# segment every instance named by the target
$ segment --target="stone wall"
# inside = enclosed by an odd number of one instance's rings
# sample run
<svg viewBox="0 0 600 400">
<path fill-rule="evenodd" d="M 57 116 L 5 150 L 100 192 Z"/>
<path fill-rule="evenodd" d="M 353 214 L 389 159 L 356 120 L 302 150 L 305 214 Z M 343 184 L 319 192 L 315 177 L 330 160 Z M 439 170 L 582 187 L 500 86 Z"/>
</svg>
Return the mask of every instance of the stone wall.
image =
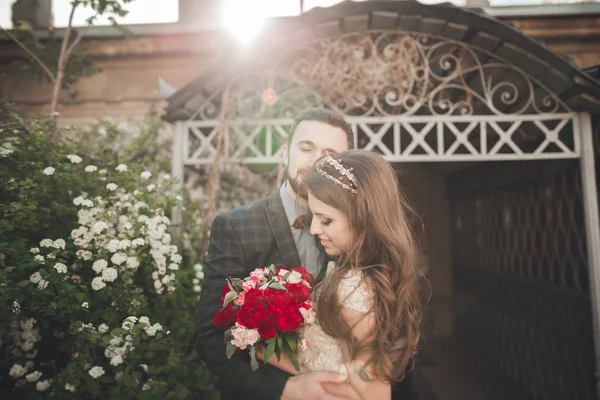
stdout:
<svg viewBox="0 0 600 400">
<path fill-rule="evenodd" d="M 211 63 L 220 52 L 227 51 L 223 35 L 215 30 L 203 32 L 194 31 L 189 26 L 181 27 L 176 24 L 167 24 L 159 26 L 132 27 L 137 33 L 135 37 L 123 38 L 115 35 L 111 28 L 99 28 L 90 32 L 82 44 L 82 50 L 97 61 L 103 72 L 90 78 L 82 79 L 75 87 L 78 105 L 59 107 L 63 123 L 85 124 L 92 120 L 108 114 L 117 119 L 139 119 L 146 113 L 149 103 L 160 99 L 157 78 L 161 77 L 175 88 L 180 88 L 194 79 Z M 543 41 L 550 50 L 567 55 L 581 68 L 600 64 L 600 19 L 594 16 L 584 17 L 528 18 L 507 18 L 503 19 L 534 39 Z M 51 88 L 45 84 L 26 82 L 13 76 L 11 61 L 23 57 L 22 51 L 14 44 L 5 40 L 0 40 L 0 97 L 14 101 L 26 112 L 32 114 L 46 111 L 49 107 Z"/>
</svg>

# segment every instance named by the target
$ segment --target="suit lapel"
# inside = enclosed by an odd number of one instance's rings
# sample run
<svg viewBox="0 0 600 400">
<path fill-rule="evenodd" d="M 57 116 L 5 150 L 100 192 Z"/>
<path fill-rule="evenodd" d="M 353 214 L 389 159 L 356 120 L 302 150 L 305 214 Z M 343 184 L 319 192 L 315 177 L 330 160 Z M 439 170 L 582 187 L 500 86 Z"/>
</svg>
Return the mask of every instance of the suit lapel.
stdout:
<svg viewBox="0 0 600 400">
<path fill-rule="evenodd" d="M 268 206 L 266 210 L 267 218 L 284 264 L 289 267 L 293 267 L 300 266 L 300 260 L 296 246 L 280 196 L 279 191 L 275 191 L 269 198 Z"/>
</svg>

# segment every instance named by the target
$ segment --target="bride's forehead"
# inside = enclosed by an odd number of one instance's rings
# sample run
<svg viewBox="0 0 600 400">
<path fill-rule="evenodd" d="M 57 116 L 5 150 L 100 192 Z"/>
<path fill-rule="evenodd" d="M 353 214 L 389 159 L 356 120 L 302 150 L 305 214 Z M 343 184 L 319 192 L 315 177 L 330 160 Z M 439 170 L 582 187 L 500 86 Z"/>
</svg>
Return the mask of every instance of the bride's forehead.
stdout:
<svg viewBox="0 0 600 400">
<path fill-rule="evenodd" d="M 309 192 L 308 195 L 308 204 L 310 209 L 313 214 L 326 215 L 333 216 L 341 213 L 341 211 L 334 207 L 320 200 Z"/>
</svg>

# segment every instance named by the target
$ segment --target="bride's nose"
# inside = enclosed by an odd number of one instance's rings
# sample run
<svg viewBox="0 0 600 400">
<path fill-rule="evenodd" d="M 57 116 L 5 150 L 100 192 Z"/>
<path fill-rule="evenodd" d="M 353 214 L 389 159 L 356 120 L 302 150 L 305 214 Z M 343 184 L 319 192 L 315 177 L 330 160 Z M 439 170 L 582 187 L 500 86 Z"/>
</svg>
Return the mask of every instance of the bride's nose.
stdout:
<svg viewBox="0 0 600 400">
<path fill-rule="evenodd" d="M 320 225 L 320 221 L 316 218 L 313 217 L 311 223 L 310 230 L 311 234 L 316 236 L 317 235 L 321 234 L 322 232 Z"/>
</svg>

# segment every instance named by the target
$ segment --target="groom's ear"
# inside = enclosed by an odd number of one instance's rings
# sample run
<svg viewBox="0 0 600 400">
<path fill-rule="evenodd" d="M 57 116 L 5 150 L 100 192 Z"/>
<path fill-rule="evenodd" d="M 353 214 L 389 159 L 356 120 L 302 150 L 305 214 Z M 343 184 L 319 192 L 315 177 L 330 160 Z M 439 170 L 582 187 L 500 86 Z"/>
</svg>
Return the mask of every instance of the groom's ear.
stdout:
<svg viewBox="0 0 600 400">
<path fill-rule="evenodd" d="M 288 145 L 286 144 L 284 144 L 281 149 L 282 149 L 282 157 L 284 166 L 288 167 L 289 156 L 289 152 Z"/>
</svg>

